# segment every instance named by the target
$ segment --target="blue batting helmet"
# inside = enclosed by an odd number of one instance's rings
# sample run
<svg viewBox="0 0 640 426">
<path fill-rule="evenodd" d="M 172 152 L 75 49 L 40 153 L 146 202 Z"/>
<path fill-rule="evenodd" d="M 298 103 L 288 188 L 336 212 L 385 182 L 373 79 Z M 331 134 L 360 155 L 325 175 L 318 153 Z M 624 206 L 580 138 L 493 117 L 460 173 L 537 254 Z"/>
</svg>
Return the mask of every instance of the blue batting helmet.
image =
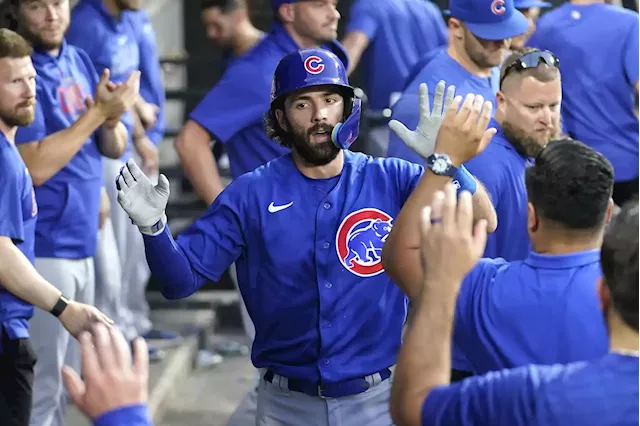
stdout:
<svg viewBox="0 0 640 426">
<path fill-rule="evenodd" d="M 274 108 L 275 104 L 282 101 L 288 94 L 301 89 L 317 86 L 326 85 L 335 86 L 347 94 L 344 102 L 351 107 L 345 110 L 345 119 L 335 127 L 332 134 L 333 143 L 345 150 L 354 142 L 358 135 L 361 106 L 361 101 L 355 97 L 354 89 L 348 82 L 347 74 L 344 65 L 336 55 L 326 49 L 303 49 L 285 56 L 279 63 L 274 74 L 271 95 L 271 107 Z"/>
</svg>

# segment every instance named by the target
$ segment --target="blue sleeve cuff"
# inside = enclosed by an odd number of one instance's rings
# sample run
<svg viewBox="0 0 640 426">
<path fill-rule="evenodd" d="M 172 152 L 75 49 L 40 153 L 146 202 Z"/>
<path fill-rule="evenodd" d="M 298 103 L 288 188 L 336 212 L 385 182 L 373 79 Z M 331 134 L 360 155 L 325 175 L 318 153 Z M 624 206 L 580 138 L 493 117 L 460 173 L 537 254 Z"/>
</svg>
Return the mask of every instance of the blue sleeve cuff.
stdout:
<svg viewBox="0 0 640 426">
<path fill-rule="evenodd" d="M 453 184 L 456 186 L 458 194 L 464 190 L 469 191 L 472 195 L 475 194 L 477 187 L 477 182 L 475 178 L 464 166 L 460 166 L 456 174 L 453 178 Z"/>
<path fill-rule="evenodd" d="M 95 419 L 94 426 L 153 426 L 147 406 L 142 404 L 137 405 L 122 407 L 108 412 Z"/>
</svg>

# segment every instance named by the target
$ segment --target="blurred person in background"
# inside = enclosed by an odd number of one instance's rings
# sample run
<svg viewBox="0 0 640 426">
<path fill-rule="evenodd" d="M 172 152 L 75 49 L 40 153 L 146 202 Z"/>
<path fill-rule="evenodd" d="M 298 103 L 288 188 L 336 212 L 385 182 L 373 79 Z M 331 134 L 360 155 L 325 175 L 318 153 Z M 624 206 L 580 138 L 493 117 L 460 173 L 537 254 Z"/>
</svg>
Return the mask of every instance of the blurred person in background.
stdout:
<svg viewBox="0 0 640 426">
<path fill-rule="evenodd" d="M 132 13 L 142 9 L 142 0 L 79 0 L 72 10 L 71 22 L 67 35 L 68 42 L 84 50 L 89 56 L 98 72 L 109 68 L 114 82 L 122 82 L 130 72 L 141 69 L 140 33 Z M 178 337 L 176 333 L 163 330 L 154 330 L 148 315 L 149 310 L 145 295 L 145 289 L 151 274 L 145 262 L 143 242 L 128 218 L 120 209 L 111 209 L 111 220 L 115 235 L 121 267 L 121 294 L 128 299 L 125 312 L 133 319 L 132 323 L 137 334 L 144 336 L 174 339 Z M 111 183 L 126 160 L 131 157 L 140 158 L 144 168 L 153 178 L 158 172 L 158 151 L 156 146 L 149 138 L 144 126 L 145 121 L 148 125 L 156 122 L 152 119 L 159 109 L 139 95 L 134 106 L 124 114 L 122 120 L 130 135 L 125 153 L 120 159 L 104 161 L 104 178 L 111 205 L 117 205 L 117 194 Z M 151 361 L 161 360 L 165 354 L 155 346 L 149 345 Z"/>
<path fill-rule="evenodd" d="M 511 40 L 511 52 L 521 51 L 527 44 L 527 42 L 536 29 L 536 23 L 540 15 L 541 9 L 546 8 L 551 8 L 553 4 L 538 0 L 514 0 L 515 7 L 526 17 L 529 22 L 529 27 L 525 33 L 519 36 L 515 37 Z"/>
<path fill-rule="evenodd" d="M 364 148 L 367 153 L 374 156 L 386 156 L 388 146 L 389 132 L 387 125 L 389 115 L 387 110 L 402 92 L 407 77 L 410 71 L 420 58 L 433 49 L 445 45 L 447 41 L 447 29 L 441 12 L 437 5 L 428 0 L 356 0 L 351 7 L 348 25 L 342 43 L 349 55 L 349 75 L 360 65 L 364 75 L 364 88 L 369 103 L 364 115 L 370 120 L 371 129 L 365 139 L 367 144 Z"/>
</svg>

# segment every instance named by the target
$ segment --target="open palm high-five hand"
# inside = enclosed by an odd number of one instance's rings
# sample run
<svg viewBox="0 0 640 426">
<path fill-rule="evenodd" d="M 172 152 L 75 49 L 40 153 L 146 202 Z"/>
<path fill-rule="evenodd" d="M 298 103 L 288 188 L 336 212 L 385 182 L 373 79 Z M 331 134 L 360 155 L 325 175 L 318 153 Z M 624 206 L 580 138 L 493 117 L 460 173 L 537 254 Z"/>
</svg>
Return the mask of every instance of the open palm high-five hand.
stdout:
<svg viewBox="0 0 640 426">
<path fill-rule="evenodd" d="M 390 129 L 412 149 L 425 160 L 434 153 L 437 135 L 443 119 L 444 113 L 448 110 L 455 93 L 455 86 L 451 85 L 447 88 L 445 96 L 445 81 L 440 81 L 437 85 L 435 91 L 433 109 L 430 109 L 429 94 L 427 85 L 423 82 L 419 87 L 420 113 L 420 119 L 417 128 L 413 131 L 409 130 L 406 126 L 397 120 L 393 120 L 389 122 Z"/>
</svg>

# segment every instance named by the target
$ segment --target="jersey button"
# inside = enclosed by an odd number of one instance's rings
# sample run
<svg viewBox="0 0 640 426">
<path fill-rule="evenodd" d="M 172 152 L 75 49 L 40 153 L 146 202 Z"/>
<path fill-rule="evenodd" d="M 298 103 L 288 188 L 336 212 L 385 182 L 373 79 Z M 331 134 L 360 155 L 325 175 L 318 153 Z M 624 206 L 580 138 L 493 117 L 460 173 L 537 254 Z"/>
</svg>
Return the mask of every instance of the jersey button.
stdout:
<svg viewBox="0 0 640 426">
<path fill-rule="evenodd" d="M 328 289 L 332 288 L 332 283 L 328 282 L 326 282 L 325 285 L 326 288 Z"/>
<path fill-rule="evenodd" d="M 329 242 L 325 242 L 323 245 L 324 248 L 327 249 L 330 247 L 330 243 Z"/>
<path fill-rule="evenodd" d="M 331 204 L 329 202 L 325 202 L 327 203 L 324 203 L 323 207 L 328 210 L 329 209 L 331 208 Z"/>
</svg>

